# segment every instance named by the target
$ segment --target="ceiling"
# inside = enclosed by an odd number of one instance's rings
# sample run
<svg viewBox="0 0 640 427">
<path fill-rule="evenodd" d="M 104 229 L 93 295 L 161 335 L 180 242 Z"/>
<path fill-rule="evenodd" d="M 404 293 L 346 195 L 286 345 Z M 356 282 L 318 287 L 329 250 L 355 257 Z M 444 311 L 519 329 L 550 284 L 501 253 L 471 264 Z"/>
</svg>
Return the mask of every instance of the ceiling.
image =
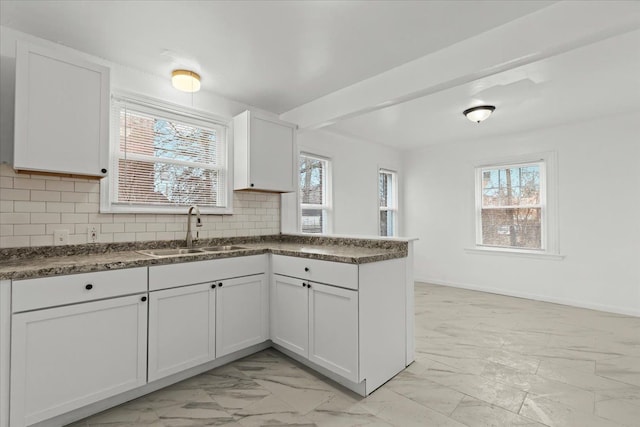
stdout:
<svg viewBox="0 0 640 427">
<path fill-rule="evenodd" d="M 17 1 L 1 0 L 0 5 L 0 24 L 27 33 L 121 64 L 168 78 L 172 69 L 185 67 L 201 73 L 203 88 L 228 98 L 279 114 L 317 98 L 545 7 L 554 2 L 546 1 L 304 1 L 179 1 Z"/>
<path fill-rule="evenodd" d="M 409 101 L 344 120 L 328 127 L 335 132 L 403 149 L 412 149 L 432 144 L 483 138 L 513 133 L 640 110 L 640 30 L 614 37 L 554 56 Z M 468 107 L 490 103 L 497 108 L 490 118 L 480 124 L 469 121 L 461 113 Z"/>
<path fill-rule="evenodd" d="M 334 132 L 403 149 L 414 149 L 428 145 L 506 134 L 640 109 L 640 2 L 616 1 L 219 1 L 0 1 L 0 25 L 50 40 L 117 63 L 166 78 L 174 68 L 189 68 L 202 74 L 203 90 L 279 114 L 304 128 L 323 127 Z M 471 123 L 462 116 L 463 109 L 488 102 L 498 108 L 491 118 L 480 124 Z"/>
</svg>

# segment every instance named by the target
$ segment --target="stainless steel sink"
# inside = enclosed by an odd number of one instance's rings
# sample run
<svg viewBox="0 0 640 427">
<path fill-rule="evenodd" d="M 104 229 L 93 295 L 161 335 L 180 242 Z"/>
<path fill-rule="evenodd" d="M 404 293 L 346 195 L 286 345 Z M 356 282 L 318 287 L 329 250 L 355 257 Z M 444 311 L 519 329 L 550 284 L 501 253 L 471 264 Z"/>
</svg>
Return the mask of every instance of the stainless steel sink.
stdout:
<svg viewBox="0 0 640 427">
<path fill-rule="evenodd" d="M 246 249 L 245 247 L 232 245 L 225 245 L 221 246 L 215 246 L 199 248 L 180 248 L 160 249 L 142 250 L 137 252 L 139 253 L 157 258 L 174 257 L 179 256 L 203 254 L 207 252 L 220 252 L 238 250 Z"/>
<path fill-rule="evenodd" d="M 208 252 L 217 252 L 228 251 L 237 250 L 248 249 L 246 248 L 241 246 L 229 245 L 226 245 L 222 246 L 216 246 L 199 248 L 202 250 Z"/>
<path fill-rule="evenodd" d="M 158 258 L 178 256 L 191 255 L 203 254 L 205 252 L 203 250 L 194 248 L 172 248 L 168 249 L 158 249 L 146 250 L 138 251 L 138 253 Z"/>
</svg>

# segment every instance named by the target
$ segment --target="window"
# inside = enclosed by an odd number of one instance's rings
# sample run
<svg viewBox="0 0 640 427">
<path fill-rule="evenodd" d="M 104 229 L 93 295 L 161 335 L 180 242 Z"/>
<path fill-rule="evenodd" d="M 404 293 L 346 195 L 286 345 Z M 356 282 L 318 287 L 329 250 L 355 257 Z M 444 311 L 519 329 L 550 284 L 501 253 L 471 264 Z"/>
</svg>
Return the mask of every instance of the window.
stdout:
<svg viewBox="0 0 640 427">
<path fill-rule="evenodd" d="M 389 170 L 379 169 L 379 224 L 380 236 L 393 236 L 397 235 L 397 213 L 398 209 L 397 190 L 397 173 Z"/>
<path fill-rule="evenodd" d="M 227 182 L 227 155 L 226 126 L 184 109 L 177 110 L 173 107 L 121 99 L 114 99 L 112 105 L 111 172 L 107 187 L 103 191 L 103 210 L 114 212 L 186 212 L 185 207 L 196 203 L 204 213 L 230 213 L 230 203 L 229 186 Z"/>
<path fill-rule="evenodd" d="M 304 233 L 328 233 L 330 229 L 330 168 L 330 162 L 328 159 L 309 154 L 304 153 L 300 155 L 299 165 L 300 173 L 300 210 L 301 214 L 300 221 L 300 230 Z"/>
<path fill-rule="evenodd" d="M 481 167 L 476 169 L 476 243 L 481 246 L 525 250 L 547 251 L 546 232 L 547 223 L 546 200 L 546 177 L 545 162 L 541 160 L 533 162 L 507 165 Z"/>
</svg>

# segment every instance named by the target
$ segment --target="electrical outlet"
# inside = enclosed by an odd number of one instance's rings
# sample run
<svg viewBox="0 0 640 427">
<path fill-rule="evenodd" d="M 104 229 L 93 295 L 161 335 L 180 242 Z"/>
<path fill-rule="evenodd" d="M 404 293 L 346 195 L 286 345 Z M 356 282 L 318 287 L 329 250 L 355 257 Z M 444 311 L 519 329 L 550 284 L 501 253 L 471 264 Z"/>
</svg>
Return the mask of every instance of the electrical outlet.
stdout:
<svg viewBox="0 0 640 427">
<path fill-rule="evenodd" d="M 59 245 L 67 245 L 69 240 L 69 230 L 63 229 L 57 229 L 55 230 L 54 231 L 54 245 L 58 246 Z"/>
<path fill-rule="evenodd" d="M 97 226 L 93 225 L 89 225 L 87 229 L 87 242 L 90 243 L 96 243 L 98 240 Z"/>
</svg>

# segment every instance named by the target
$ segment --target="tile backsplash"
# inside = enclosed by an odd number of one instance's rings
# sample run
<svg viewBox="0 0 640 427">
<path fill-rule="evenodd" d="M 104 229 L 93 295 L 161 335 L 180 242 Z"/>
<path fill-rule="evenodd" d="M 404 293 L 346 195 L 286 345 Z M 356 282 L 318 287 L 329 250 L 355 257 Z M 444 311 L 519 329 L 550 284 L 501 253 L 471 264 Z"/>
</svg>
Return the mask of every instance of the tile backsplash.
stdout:
<svg viewBox="0 0 640 427">
<path fill-rule="evenodd" d="M 119 242 L 184 239 L 186 231 L 186 213 L 177 215 L 153 214 L 99 214 L 99 182 L 92 180 L 41 175 L 17 174 L 8 164 L 0 164 L 0 248 L 53 245 L 54 230 L 68 230 L 68 244 L 87 244 L 88 227 L 95 227 L 98 234 L 98 242 L 104 243 Z M 202 215 L 203 226 L 197 229 L 200 238 L 247 236 L 278 234 L 280 230 L 280 194 L 249 192 L 234 192 L 234 215 Z"/>
</svg>

